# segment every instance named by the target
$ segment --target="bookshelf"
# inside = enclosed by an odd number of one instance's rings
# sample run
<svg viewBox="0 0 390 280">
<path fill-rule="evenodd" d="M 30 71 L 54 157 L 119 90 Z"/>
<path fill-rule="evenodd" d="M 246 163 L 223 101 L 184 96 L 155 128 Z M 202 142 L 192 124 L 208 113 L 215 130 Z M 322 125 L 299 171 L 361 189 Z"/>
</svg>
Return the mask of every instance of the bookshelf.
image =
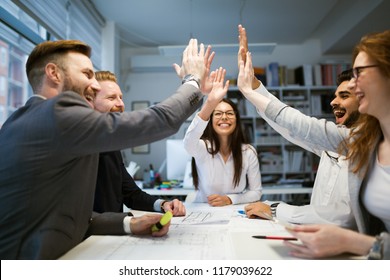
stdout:
<svg viewBox="0 0 390 280">
<path fill-rule="evenodd" d="M 237 88 L 232 87 L 228 92 L 228 97 L 234 100 L 240 104 L 240 114 L 242 119 L 243 129 L 252 145 L 256 148 L 258 152 L 263 185 L 271 185 L 289 183 L 309 183 L 314 181 L 319 161 L 319 157 L 286 140 L 277 132 L 256 112 L 256 108 L 248 101 L 244 98 Z M 269 91 L 282 101 L 308 115 L 319 118 L 334 119 L 330 106 L 330 102 L 334 96 L 335 86 L 288 86 L 286 87 L 266 87 Z"/>
</svg>

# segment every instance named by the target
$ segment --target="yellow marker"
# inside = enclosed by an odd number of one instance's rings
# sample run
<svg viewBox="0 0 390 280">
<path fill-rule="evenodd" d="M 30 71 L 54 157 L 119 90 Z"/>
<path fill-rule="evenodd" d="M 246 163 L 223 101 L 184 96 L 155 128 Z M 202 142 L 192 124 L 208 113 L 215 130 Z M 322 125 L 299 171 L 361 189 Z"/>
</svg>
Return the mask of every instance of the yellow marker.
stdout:
<svg viewBox="0 0 390 280">
<path fill-rule="evenodd" d="M 153 225 L 151 229 L 153 233 L 154 232 L 159 231 L 160 229 L 170 221 L 173 216 L 173 215 L 171 211 L 167 211 L 161 218 L 160 221 Z"/>
</svg>

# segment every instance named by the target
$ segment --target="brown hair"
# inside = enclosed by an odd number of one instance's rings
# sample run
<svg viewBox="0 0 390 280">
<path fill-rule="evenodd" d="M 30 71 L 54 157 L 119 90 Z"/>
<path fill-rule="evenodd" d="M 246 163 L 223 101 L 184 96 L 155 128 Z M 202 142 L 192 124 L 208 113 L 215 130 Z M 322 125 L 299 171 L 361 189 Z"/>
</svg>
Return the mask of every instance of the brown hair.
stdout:
<svg viewBox="0 0 390 280">
<path fill-rule="evenodd" d="M 356 129 L 353 129 L 349 138 L 347 150 L 347 157 L 353 164 L 352 172 L 356 173 L 363 168 L 366 167 L 372 153 L 376 150 L 376 146 L 379 140 L 383 137 L 383 133 L 380 127 L 379 121 L 375 117 L 368 115 L 361 115 L 356 124 Z M 354 48 L 352 57 L 354 61 L 360 52 L 365 52 L 368 56 L 374 60 L 382 74 L 389 78 L 390 78 L 390 30 L 379 33 L 374 33 L 364 36 L 358 44 Z M 367 168 L 361 173 L 365 175 Z"/>
<path fill-rule="evenodd" d="M 219 102 L 224 102 L 230 105 L 235 113 L 236 117 L 236 127 L 232 134 L 229 137 L 229 143 L 233 158 L 234 162 L 234 174 L 233 183 L 236 187 L 239 183 L 242 171 L 242 145 L 249 143 L 244 134 L 241 122 L 240 114 L 236 104 L 232 101 L 228 99 L 224 98 Z M 207 150 L 212 156 L 216 155 L 220 149 L 220 144 L 218 136 L 214 129 L 212 124 L 213 120 L 213 113 L 201 137 L 201 139 L 205 141 Z M 192 158 L 192 170 L 193 184 L 197 190 L 199 182 L 198 174 L 196 168 L 196 163 L 194 158 Z"/>
<path fill-rule="evenodd" d="M 64 55 L 70 52 L 75 52 L 83 54 L 89 57 L 91 56 L 91 50 L 90 46 L 81 41 L 75 40 L 60 40 L 56 41 L 46 41 L 41 43 L 36 46 L 30 54 L 27 61 L 26 66 L 26 74 L 34 92 L 37 93 L 40 86 L 41 85 L 45 67 L 49 62 L 53 62 L 63 69 L 65 68 L 63 59 Z"/>
<path fill-rule="evenodd" d="M 95 77 L 97 81 L 112 81 L 116 83 L 117 83 L 117 79 L 114 73 L 113 73 L 109 71 L 98 71 L 96 72 L 95 73 Z"/>
</svg>

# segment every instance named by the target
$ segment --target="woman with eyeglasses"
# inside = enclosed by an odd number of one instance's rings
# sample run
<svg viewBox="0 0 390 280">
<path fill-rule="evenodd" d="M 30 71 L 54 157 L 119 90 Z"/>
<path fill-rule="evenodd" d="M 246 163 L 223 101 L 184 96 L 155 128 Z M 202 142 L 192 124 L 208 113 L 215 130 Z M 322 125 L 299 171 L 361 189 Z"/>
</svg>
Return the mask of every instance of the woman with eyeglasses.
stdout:
<svg viewBox="0 0 390 280">
<path fill-rule="evenodd" d="M 224 87 L 223 90 L 213 91 L 208 95 L 208 97 L 199 113 L 195 116 L 184 137 L 184 146 L 186 150 L 192 157 L 192 175 L 194 185 L 197 191 L 194 202 L 206 202 L 212 206 L 223 206 L 233 204 L 247 203 L 260 200 L 261 195 L 261 180 L 259 164 L 257 153 L 254 147 L 246 142 L 242 129 L 240 115 L 236 104 L 228 99 L 222 99 L 226 94 L 228 87 Z"/>
<path fill-rule="evenodd" d="M 349 87 L 354 90 L 359 102 L 358 109 L 361 115 L 353 129 L 338 127 L 332 122 L 311 118 L 300 113 L 277 100 L 272 100 L 252 90 L 253 70 L 250 52 L 246 54 L 246 62 L 240 60 L 240 68 L 238 80 L 238 85 L 244 96 L 269 118 L 280 125 L 290 129 L 292 125 L 295 127 L 294 136 L 303 139 L 310 139 L 313 145 L 344 154 L 349 161 L 348 185 L 351 201 L 351 207 L 356 219 L 358 232 L 331 225 L 297 225 L 289 232 L 301 242 L 284 242 L 285 245 L 292 249 L 291 255 L 306 258 L 320 258 L 333 256 L 345 253 L 364 255 L 369 259 L 390 259 L 390 110 L 390 29 L 380 33 L 374 33 L 363 37 L 353 50 L 353 77 L 349 83 Z M 287 113 L 295 119 L 294 125 L 283 121 Z"/>
</svg>

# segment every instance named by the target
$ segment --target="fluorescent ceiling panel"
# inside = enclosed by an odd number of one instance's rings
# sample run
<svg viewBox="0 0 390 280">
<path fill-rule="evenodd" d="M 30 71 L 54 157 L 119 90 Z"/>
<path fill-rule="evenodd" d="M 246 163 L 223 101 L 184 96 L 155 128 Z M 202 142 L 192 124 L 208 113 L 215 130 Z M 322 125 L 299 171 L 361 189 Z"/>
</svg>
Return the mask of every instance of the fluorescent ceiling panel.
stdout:
<svg viewBox="0 0 390 280">
<path fill-rule="evenodd" d="M 276 46 L 276 43 L 254 43 L 252 44 L 248 44 L 249 49 L 251 53 L 271 54 Z M 159 46 L 158 48 L 161 55 L 168 56 L 181 56 L 186 46 L 182 45 L 178 45 L 174 46 Z M 238 52 L 238 44 L 217 44 L 211 45 L 213 50 L 217 53 L 221 53 L 232 54 Z"/>
</svg>

